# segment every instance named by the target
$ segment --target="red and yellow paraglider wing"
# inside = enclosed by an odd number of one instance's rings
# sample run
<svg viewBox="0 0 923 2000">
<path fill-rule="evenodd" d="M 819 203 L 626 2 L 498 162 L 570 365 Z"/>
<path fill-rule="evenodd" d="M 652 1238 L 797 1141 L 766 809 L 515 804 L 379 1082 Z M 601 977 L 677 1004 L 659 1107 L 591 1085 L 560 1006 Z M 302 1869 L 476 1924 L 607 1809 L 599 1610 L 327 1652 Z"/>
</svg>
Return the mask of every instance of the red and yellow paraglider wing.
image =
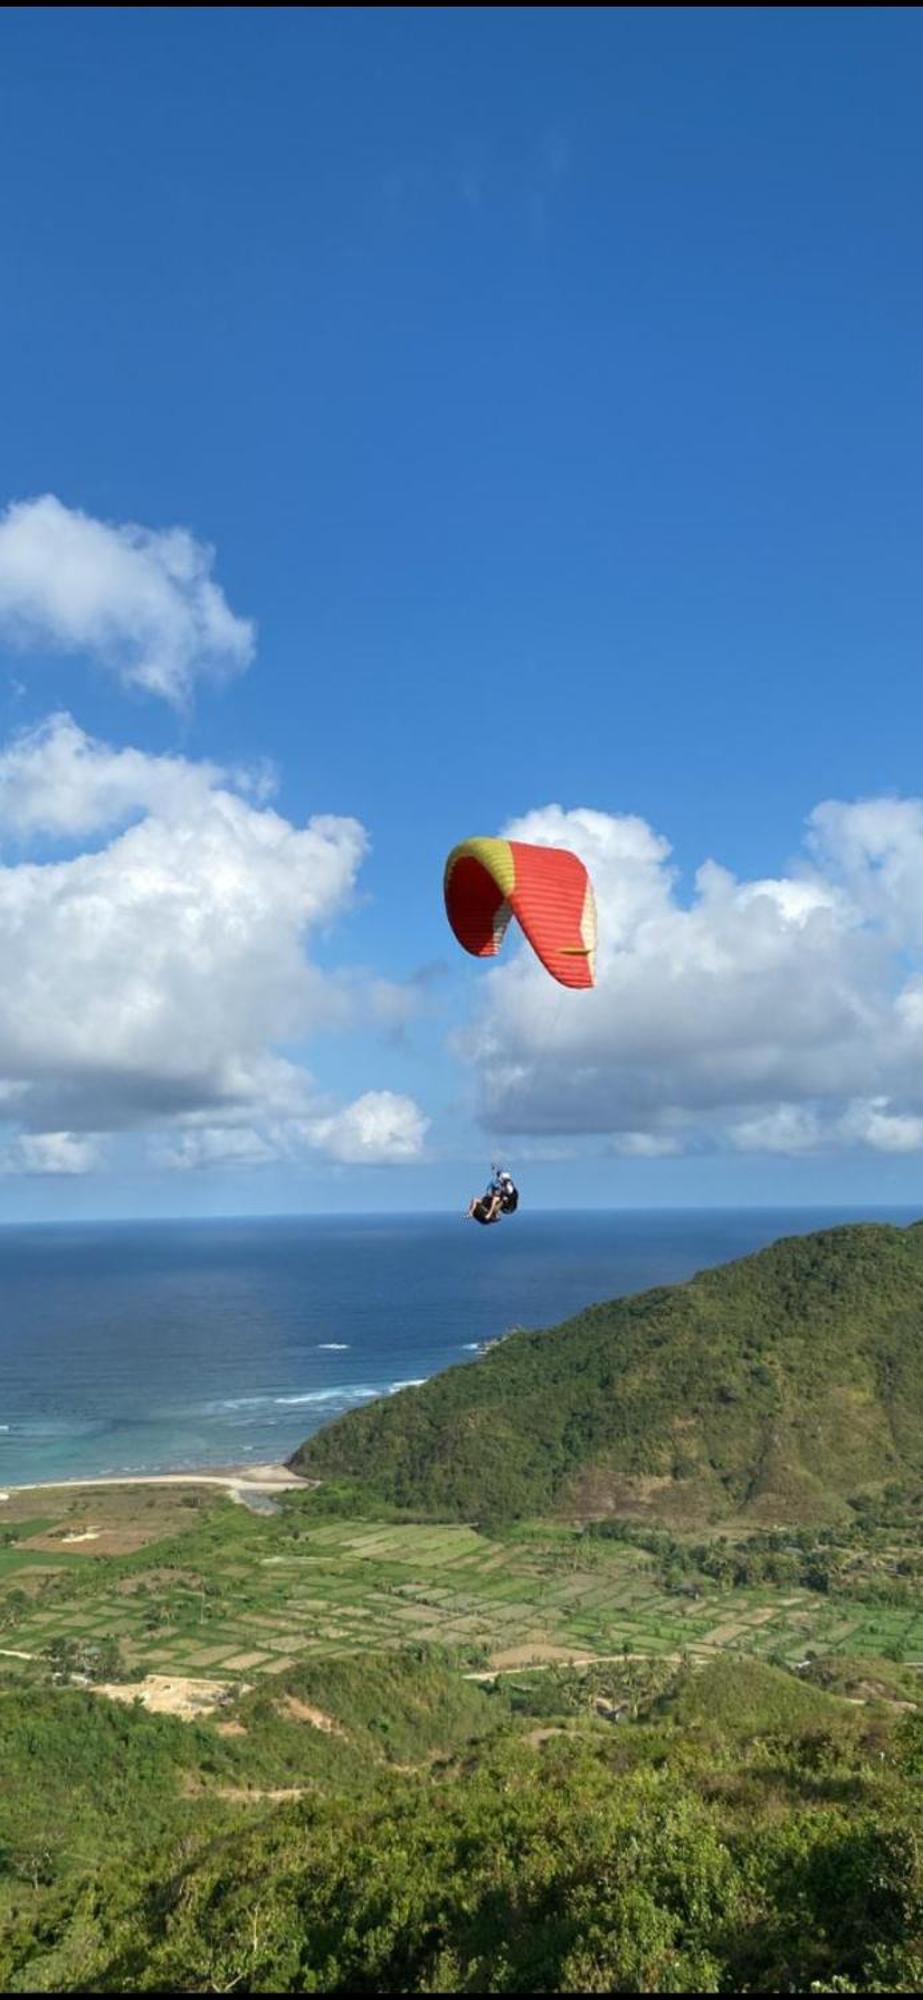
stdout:
<svg viewBox="0 0 923 2000">
<path fill-rule="evenodd" d="M 562 984 L 575 989 L 593 986 L 595 969 L 596 919 L 592 888 L 584 865 L 571 851 L 484 837 L 464 841 L 450 853 L 445 870 L 445 899 L 448 918 L 459 943 L 475 956 L 493 956 L 499 951 L 511 914 L 515 914 L 532 947 L 547 970 Z"/>
</svg>

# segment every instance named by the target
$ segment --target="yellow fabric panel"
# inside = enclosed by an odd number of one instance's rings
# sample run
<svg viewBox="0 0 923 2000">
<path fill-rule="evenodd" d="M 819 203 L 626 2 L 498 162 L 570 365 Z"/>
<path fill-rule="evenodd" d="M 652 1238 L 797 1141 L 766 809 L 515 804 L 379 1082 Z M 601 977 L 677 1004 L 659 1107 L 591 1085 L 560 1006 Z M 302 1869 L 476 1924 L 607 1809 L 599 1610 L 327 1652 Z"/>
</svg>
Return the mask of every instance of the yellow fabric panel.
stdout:
<svg viewBox="0 0 923 2000">
<path fill-rule="evenodd" d="M 506 840 L 495 837 L 473 837 L 457 845 L 449 855 L 446 865 L 445 878 L 447 882 L 457 860 L 469 856 L 479 861 L 491 876 L 506 899 L 511 898 L 515 885 L 515 865 L 510 845 Z"/>
</svg>

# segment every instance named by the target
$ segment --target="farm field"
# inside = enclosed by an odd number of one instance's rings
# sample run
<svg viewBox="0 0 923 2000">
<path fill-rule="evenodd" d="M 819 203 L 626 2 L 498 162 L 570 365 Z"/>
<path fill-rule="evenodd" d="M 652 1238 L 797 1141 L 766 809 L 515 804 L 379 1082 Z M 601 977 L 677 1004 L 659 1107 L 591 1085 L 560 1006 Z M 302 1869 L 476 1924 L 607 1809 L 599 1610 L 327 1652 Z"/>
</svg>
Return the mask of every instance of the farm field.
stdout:
<svg viewBox="0 0 923 2000">
<path fill-rule="evenodd" d="M 61 1489 L 36 1496 L 11 1497 L 0 1518 L 0 1677 L 36 1673 L 52 1643 L 117 1641 L 125 1678 L 170 1675 L 252 1685 L 303 1660 L 423 1644 L 447 1647 L 473 1672 L 628 1653 L 654 1657 L 686 1653 L 703 1660 L 726 1651 L 796 1664 L 807 1651 L 863 1655 L 889 1652 L 923 1663 L 923 1604 L 894 1608 L 789 1588 L 708 1588 L 680 1594 L 665 1590 L 650 1556 L 632 1545 L 583 1541 L 572 1529 L 539 1523 L 494 1539 L 469 1527 L 322 1518 L 304 1495 L 288 1495 L 273 1517 L 257 1516 L 190 1488 Z"/>
</svg>

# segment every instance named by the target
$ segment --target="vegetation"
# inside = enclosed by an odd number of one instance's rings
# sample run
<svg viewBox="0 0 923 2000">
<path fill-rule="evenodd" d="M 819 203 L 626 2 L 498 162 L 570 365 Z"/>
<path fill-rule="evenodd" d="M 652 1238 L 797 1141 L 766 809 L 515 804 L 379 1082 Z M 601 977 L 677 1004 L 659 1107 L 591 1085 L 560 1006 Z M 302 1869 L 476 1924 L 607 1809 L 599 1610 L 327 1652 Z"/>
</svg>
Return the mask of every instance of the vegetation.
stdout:
<svg viewBox="0 0 923 2000">
<path fill-rule="evenodd" d="M 883 1720 L 770 1667 L 723 1661 L 696 1674 L 687 1668 L 619 1727 L 560 1694 L 561 1727 L 537 1731 L 498 1694 L 475 1692 L 465 1718 L 447 1689 L 445 1665 L 423 1658 L 331 1676 L 311 1683 L 343 1730 L 343 1764 L 319 1783 L 310 1761 L 320 1730 L 301 1724 L 304 1764 L 297 1798 L 252 1791 L 246 1808 L 237 1789 L 253 1755 L 249 1734 L 219 1737 L 218 1724 L 184 1725 L 62 1691 L 30 1705 L 12 1691 L 0 1700 L 4 1755 L 16 1782 L 4 1796 L 3 1857 L 7 1902 L 0 1975 L 5 1991 L 479 1992 L 917 1991 L 923 1883 L 918 1855 L 921 1741 L 900 1716 Z M 359 1706 L 358 1730 L 402 1716 L 402 1765 L 351 1759 L 345 1715 Z M 34 1821 L 53 1825 L 61 1808 L 63 1758 L 74 1825 L 67 1854 L 43 1848 Z M 288 1775 L 285 1704 L 295 1698 L 288 1683 L 277 1691 L 279 1775 Z M 434 1759 L 434 1718 L 455 1720 Z M 266 1732 L 258 1753 L 263 1784 L 272 1747 Z M 32 1785 L 31 1817 L 20 1803 Z"/>
<path fill-rule="evenodd" d="M 50 1885 L 98 1865 L 114 1847 L 157 1852 L 170 1830 L 180 1834 L 200 1821 L 216 1824 L 215 1808 L 230 1798 L 238 1805 L 305 1787 L 365 1790 L 392 1764 L 446 1756 L 489 1735 L 501 1725 L 506 1705 L 460 1677 L 440 1655 L 414 1653 L 343 1663 L 330 1663 L 324 1677 L 297 1669 L 267 1692 L 245 1694 L 212 1717 L 190 1722 L 103 1700 L 83 1691 L 7 1689 L 0 1697 L 0 1844 L 8 1894 L 17 1881 Z"/>
<path fill-rule="evenodd" d="M 918 1357 L 923 1316 L 923 1232 L 872 1228 L 823 1232 L 673 1288 L 596 1309 L 548 1335 L 515 1334 L 477 1363 L 334 1425 L 298 1455 L 323 1481 L 263 1517 L 192 1489 L 69 1489 L 4 1502 L 0 1560 L 0 1989 L 15 1992 L 806 1992 L 917 1992 L 923 1982 L 923 1878 L 918 1835 L 923 1777 L 923 1398 Z"/>
<path fill-rule="evenodd" d="M 333 1482 L 332 1504 L 356 1512 L 381 1503 L 431 1517 L 463 1519 L 486 1525 L 553 1512 L 589 1518 L 635 1512 L 679 1525 L 735 1518 L 751 1522 L 842 1522 L 860 1494 L 871 1499 L 889 1483 L 923 1484 L 923 1225 L 905 1229 L 863 1224 L 780 1241 L 764 1251 L 676 1285 L 592 1308 L 552 1332 L 512 1334 L 472 1364 L 350 1413 L 305 1442 L 292 1461 L 299 1471 Z"/>
</svg>

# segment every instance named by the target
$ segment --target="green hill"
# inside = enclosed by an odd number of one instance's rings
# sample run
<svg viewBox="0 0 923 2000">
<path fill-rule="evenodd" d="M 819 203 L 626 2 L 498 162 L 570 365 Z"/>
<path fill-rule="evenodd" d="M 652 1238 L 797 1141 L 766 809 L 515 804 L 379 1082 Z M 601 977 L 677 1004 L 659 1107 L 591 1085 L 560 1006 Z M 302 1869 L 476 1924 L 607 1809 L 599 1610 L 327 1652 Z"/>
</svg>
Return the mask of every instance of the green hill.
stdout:
<svg viewBox="0 0 923 2000">
<path fill-rule="evenodd" d="M 595 1306 L 551 1331 L 515 1333 L 473 1363 L 351 1413 L 310 1438 L 292 1458 L 296 1470 L 327 1482 L 346 1482 L 348 1497 L 444 1517 L 494 1521 L 561 1511 L 584 1518 L 631 1513 L 687 1524 L 741 1517 L 756 1523 L 837 1520 L 858 1492 L 923 1478 L 923 1224 L 904 1229 L 874 1225 L 849 1226 L 782 1240 L 755 1255 L 697 1275 L 686 1283 Z"/>
<path fill-rule="evenodd" d="M 697 1671 L 687 1671 L 672 1690 L 660 1700 L 658 1712 L 667 1714 L 681 1730 L 709 1728 L 726 1737 L 751 1737 L 786 1732 L 794 1735 L 820 1726 L 834 1727 L 855 1724 L 855 1714 L 846 1702 L 789 1672 L 757 1660 L 743 1660 L 724 1655 Z"/>
</svg>

